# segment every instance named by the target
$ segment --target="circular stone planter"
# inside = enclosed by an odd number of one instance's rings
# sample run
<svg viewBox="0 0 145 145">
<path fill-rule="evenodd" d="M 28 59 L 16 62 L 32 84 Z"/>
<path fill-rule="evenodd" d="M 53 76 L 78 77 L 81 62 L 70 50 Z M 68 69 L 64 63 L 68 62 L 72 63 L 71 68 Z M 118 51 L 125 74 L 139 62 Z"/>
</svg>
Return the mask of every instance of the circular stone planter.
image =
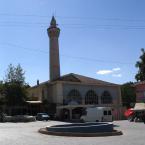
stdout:
<svg viewBox="0 0 145 145">
<path fill-rule="evenodd" d="M 44 128 L 42 128 L 38 131 L 41 133 L 50 135 L 65 136 L 69 136 L 82 137 L 86 137 L 103 136 L 107 136 L 122 135 L 122 133 L 123 132 L 119 131 L 113 129 L 113 125 L 112 123 L 96 122 L 98 123 L 94 122 L 96 123 L 76 123 L 72 124 L 58 125 L 48 127 Z"/>
</svg>

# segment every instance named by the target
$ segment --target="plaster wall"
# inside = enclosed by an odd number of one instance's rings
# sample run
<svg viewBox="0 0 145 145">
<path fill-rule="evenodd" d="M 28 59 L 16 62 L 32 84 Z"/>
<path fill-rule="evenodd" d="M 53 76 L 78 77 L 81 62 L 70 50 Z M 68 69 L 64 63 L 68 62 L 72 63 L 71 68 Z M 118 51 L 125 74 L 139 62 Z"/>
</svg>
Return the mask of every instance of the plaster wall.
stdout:
<svg viewBox="0 0 145 145">
<path fill-rule="evenodd" d="M 68 94 L 71 90 L 75 89 L 79 91 L 83 100 L 85 99 L 86 93 L 90 90 L 96 91 L 94 92 L 98 95 L 99 99 L 99 102 L 102 102 L 100 101 L 101 99 L 102 93 L 105 91 L 109 91 L 113 99 L 113 104 L 120 105 L 121 105 L 121 99 L 120 88 L 117 86 L 103 86 L 87 85 L 83 85 L 79 84 L 81 85 L 75 84 L 63 84 L 63 94 L 64 100 L 68 95 Z"/>
</svg>

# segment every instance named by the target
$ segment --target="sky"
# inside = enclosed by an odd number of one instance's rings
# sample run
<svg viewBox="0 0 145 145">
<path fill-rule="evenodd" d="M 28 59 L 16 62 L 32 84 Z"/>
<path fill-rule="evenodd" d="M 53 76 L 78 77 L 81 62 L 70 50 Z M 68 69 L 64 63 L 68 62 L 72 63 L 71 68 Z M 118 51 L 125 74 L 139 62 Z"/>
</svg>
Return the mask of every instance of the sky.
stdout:
<svg viewBox="0 0 145 145">
<path fill-rule="evenodd" d="M 135 81 L 135 75 L 138 70 L 135 66 L 136 62 L 141 54 L 141 48 L 145 48 L 145 1 L 143 0 L 68 0 L 20 0 L 0 0 L 0 81 L 5 78 L 6 71 L 10 63 L 14 65 L 20 64 L 25 72 L 26 82 L 32 86 L 36 84 L 37 79 L 39 79 L 40 83 L 49 80 L 49 39 L 47 33 L 47 29 L 49 26 L 52 15 L 55 16 L 58 26 L 61 30 L 59 40 L 61 75 L 70 73 L 74 73 L 83 75 L 106 81 L 118 84 L 122 84 L 131 81 Z"/>
</svg>

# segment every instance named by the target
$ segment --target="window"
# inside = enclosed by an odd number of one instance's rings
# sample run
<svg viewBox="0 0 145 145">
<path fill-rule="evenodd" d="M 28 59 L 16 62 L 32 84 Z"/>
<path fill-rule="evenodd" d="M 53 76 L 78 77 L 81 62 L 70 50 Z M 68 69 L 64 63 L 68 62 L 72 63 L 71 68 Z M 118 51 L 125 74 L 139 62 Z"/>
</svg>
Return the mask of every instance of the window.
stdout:
<svg viewBox="0 0 145 145">
<path fill-rule="evenodd" d="M 87 110 L 85 109 L 82 110 L 82 115 L 87 115 Z"/>
<path fill-rule="evenodd" d="M 108 113 L 108 115 L 112 115 L 111 110 L 109 110 Z"/>
<path fill-rule="evenodd" d="M 104 115 L 107 115 L 107 111 L 104 111 Z"/>
<path fill-rule="evenodd" d="M 96 93 L 92 90 L 91 90 L 87 92 L 85 98 L 85 104 L 98 104 L 98 97 Z"/>
<path fill-rule="evenodd" d="M 75 89 L 74 89 L 70 91 L 67 96 L 67 104 L 71 102 L 75 102 L 79 104 L 83 103 L 82 102 L 82 98 L 81 95 L 79 91 Z"/>
<path fill-rule="evenodd" d="M 104 91 L 101 97 L 101 103 L 104 104 L 112 104 L 112 97 L 108 91 Z"/>
</svg>

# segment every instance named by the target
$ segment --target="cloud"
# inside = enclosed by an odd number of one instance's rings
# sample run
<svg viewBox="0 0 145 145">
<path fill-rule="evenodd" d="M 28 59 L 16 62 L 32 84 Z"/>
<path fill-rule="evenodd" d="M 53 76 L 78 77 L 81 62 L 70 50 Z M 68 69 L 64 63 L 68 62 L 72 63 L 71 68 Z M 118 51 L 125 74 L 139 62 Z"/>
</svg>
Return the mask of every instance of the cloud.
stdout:
<svg viewBox="0 0 145 145">
<path fill-rule="evenodd" d="M 112 76 L 117 77 L 121 77 L 123 75 L 119 74 L 115 74 L 116 72 L 121 70 L 121 68 L 117 67 L 118 68 L 114 68 L 110 70 L 109 69 L 107 70 L 100 70 L 96 72 L 97 74 L 102 75 L 112 74 Z"/>
<path fill-rule="evenodd" d="M 112 71 L 118 71 L 122 70 L 118 67 L 119 68 L 113 68 Z"/>
<path fill-rule="evenodd" d="M 112 70 L 101 70 L 97 71 L 97 74 L 103 75 L 107 74 L 111 74 L 112 72 Z"/>
<path fill-rule="evenodd" d="M 122 77 L 122 74 L 114 74 L 111 76 L 116 77 Z"/>
</svg>

